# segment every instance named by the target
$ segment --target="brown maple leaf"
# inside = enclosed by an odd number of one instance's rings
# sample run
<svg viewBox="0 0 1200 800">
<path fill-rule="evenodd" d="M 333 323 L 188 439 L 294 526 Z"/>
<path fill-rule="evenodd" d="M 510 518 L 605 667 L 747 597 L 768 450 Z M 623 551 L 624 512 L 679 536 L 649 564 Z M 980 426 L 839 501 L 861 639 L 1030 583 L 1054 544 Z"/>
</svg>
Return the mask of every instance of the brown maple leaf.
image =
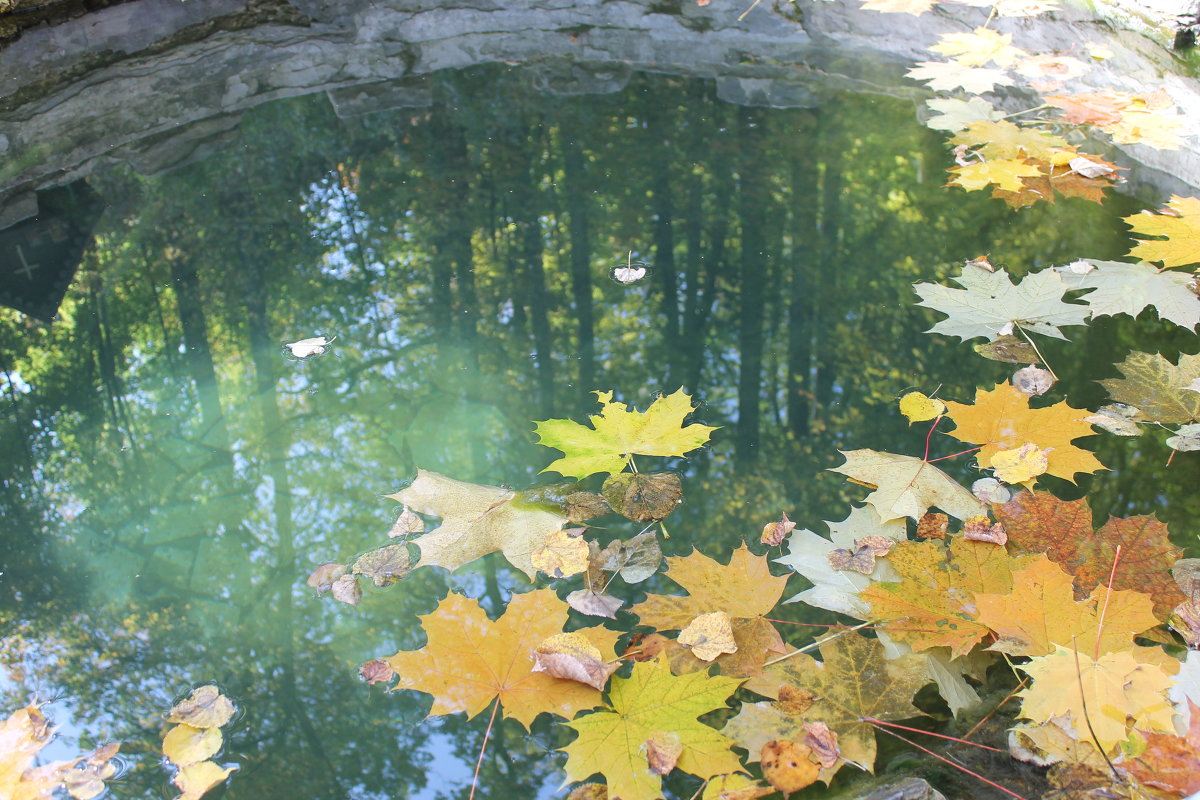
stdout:
<svg viewBox="0 0 1200 800">
<path fill-rule="evenodd" d="M 1169 542 L 1167 526 L 1152 516 L 1111 518 L 1098 530 L 1093 530 L 1092 512 L 1086 499 L 1064 501 L 1047 492 L 1019 492 L 1008 503 L 994 506 L 996 514 L 1008 533 L 1010 546 L 1022 552 L 1045 554 L 1072 575 L 1077 598 L 1086 597 L 1097 585 L 1107 585 L 1112 573 L 1112 588 L 1148 593 L 1153 599 L 1155 617 L 1165 621 L 1175 606 L 1186 599 L 1172 578 L 1171 567 L 1182 553 Z M 1117 544 L 1122 546 L 1121 558 L 1113 575 L 1113 566 Z"/>
<path fill-rule="evenodd" d="M 727 613 L 731 619 L 737 651 L 720 656 L 715 662 L 723 674 L 740 677 L 758 674 L 769 653 L 786 653 L 782 639 L 771 623 L 762 618 L 778 604 L 789 576 L 771 576 L 766 556 L 754 556 L 744 544 L 733 552 L 729 565 L 723 565 L 697 551 L 685 557 L 668 557 L 668 569 L 664 574 L 689 592 L 687 596 L 649 595 L 646 600 L 631 609 L 643 623 L 660 631 L 683 630 L 699 615 L 720 611 Z M 672 653 L 672 667 L 677 671 L 692 671 L 705 668 L 710 664 L 687 653 Z"/>
<path fill-rule="evenodd" d="M 1118 768 L 1149 786 L 1173 793 L 1181 797 L 1188 797 L 1200 791 L 1200 707 L 1189 700 L 1190 718 L 1190 727 L 1185 736 L 1171 735 L 1155 732 L 1146 735 L 1146 751 L 1131 761 L 1123 764 Z"/>
</svg>

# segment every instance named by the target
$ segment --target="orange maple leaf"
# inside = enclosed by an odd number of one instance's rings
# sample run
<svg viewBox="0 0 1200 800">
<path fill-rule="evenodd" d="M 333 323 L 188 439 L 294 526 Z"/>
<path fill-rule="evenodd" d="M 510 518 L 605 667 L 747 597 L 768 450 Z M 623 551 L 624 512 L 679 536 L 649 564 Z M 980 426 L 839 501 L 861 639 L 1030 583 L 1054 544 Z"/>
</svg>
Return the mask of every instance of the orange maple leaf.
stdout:
<svg viewBox="0 0 1200 800">
<path fill-rule="evenodd" d="M 1200 791 L 1200 707 L 1189 700 L 1190 718 L 1190 728 L 1185 736 L 1176 736 L 1154 732 L 1146 735 L 1146 751 L 1136 758 L 1119 766 L 1121 770 L 1131 775 L 1148 786 L 1175 793 L 1180 797 L 1188 797 Z"/>
<path fill-rule="evenodd" d="M 484 710 L 497 695 L 506 714 L 528 728 L 538 714 L 548 712 L 570 718 L 580 711 L 601 705 L 601 692 L 580 682 L 551 677 L 543 672 L 534 672 L 533 650 L 548 637 L 560 633 L 567 620 L 568 608 L 551 589 L 514 594 L 504 614 L 493 623 L 476 600 L 451 592 L 431 614 L 420 617 L 429 642 L 418 651 L 402 651 L 384 660 L 400 677 L 395 689 L 413 689 L 434 695 L 431 717 L 464 711 L 471 717 Z M 599 627 L 576 630 L 598 648 L 605 658 L 614 658 L 613 648 L 619 633 Z"/>
<path fill-rule="evenodd" d="M 1159 620 L 1166 620 L 1175 606 L 1186 599 L 1171 575 L 1170 568 L 1182 553 L 1169 542 L 1167 526 L 1152 516 L 1111 518 L 1098 530 L 1093 530 L 1092 514 L 1086 499 L 1061 501 L 1049 492 L 1020 492 L 1006 504 L 995 506 L 996 517 L 1005 525 L 1011 547 L 1023 552 L 1042 553 L 1073 575 L 1077 597 L 1084 597 L 1100 584 L 1108 585 L 1117 547 L 1122 546 L 1121 558 L 1112 581 L 1112 588 L 1138 591 L 1150 595 L 1154 602 L 1154 613 Z"/>
<path fill-rule="evenodd" d="M 1013 591 L 1007 594 L 977 594 L 978 620 L 997 634 L 999 639 L 990 649 L 1016 656 L 1039 656 L 1053 653 L 1056 645 L 1102 654 L 1133 647 L 1133 636 L 1160 623 L 1152 612 L 1153 602 L 1149 596 L 1140 592 L 1116 590 L 1109 592 L 1107 587 L 1097 587 L 1086 600 L 1075 602 L 1071 575 L 1040 553 L 1029 566 L 1013 573 Z"/>
<path fill-rule="evenodd" d="M 1047 473 L 1074 482 L 1074 475 L 1079 472 L 1090 473 L 1106 468 L 1094 455 L 1071 444 L 1074 439 L 1094 433 L 1086 419 L 1090 411 L 1072 408 L 1064 401 L 1049 407 L 1034 409 L 1029 407 L 1029 397 L 1007 383 L 1000 383 L 991 391 L 977 390 L 974 405 L 947 402 L 948 414 L 958 427 L 948 434 L 965 442 L 983 445 L 977 457 L 981 467 L 991 467 L 991 460 L 998 452 L 1018 448 L 1030 442 L 1048 453 Z"/>
<path fill-rule="evenodd" d="M 730 616 L 737 652 L 720 656 L 715 662 L 726 676 L 742 677 L 759 674 L 768 654 L 787 652 L 782 639 L 772 624 L 762 618 L 778 604 L 789 576 L 771 576 L 766 556 L 754 556 L 744 544 L 733 552 L 729 565 L 723 565 L 696 550 L 686 557 L 668 557 L 668 568 L 664 574 L 689 592 L 687 596 L 653 595 L 631 609 L 643 623 L 660 631 L 683 630 L 696 616 L 722 610 Z M 705 668 L 710 664 L 687 654 L 673 655 L 672 666 L 678 671 L 690 671 Z"/>
<path fill-rule="evenodd" d="M 1024 567 L 1025 561 L 1011 559 L 1004 547 L 956 537 L 947 549 L 937 541 L 903 542 L 897 544 L 885 558 L 902 578 L 898 583 L 871 584 L 859 596 L 870 604 L 873 618 L 885 623 L 898 623 L 884 628 L 890 636 L 918 651 L 940 646 L 951 647 L 953 658 L 965 654 L 990 633 L 990 629 L 977 619 L 976 595 L 980 593 L 1007 594 L 1012 590 L 1012 569 Z"/>
</svg>

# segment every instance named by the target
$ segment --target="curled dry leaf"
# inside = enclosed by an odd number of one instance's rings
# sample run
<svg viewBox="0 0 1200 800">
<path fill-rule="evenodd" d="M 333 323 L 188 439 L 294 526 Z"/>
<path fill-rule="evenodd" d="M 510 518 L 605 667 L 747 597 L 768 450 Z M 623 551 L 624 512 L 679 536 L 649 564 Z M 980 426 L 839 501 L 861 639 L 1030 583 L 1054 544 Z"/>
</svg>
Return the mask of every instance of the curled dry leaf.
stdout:
<svg viewBox="0 0 1200 800">
<path fill-rule="evenodd" d="M 390 529 L 388 534 L 389 538 L 397 538 L 416 533 L 421 533 L 425 531 L 425 524 L 422 518 L 416 514 L 405 504 L 402 512 Z"/>
<path fill-rule="evenodd" d="M 991 457 L 991 466 L 996 477 L 1009 484 L 1024 484 L 1047 472 L 1049 462 L 1047 452 L 1032 443 L 1026 443 L 1017 448 L 998 451 Z"/>
<path fill-rule="evenodd" d="M 554 578 L 561 578 L 582 573 L 588 568 L 589 545 L 582 537 L 585 528 L 573 528 L 554 531 L 546 535 L 544 542 L 531 553 L 531 563 L 540 571 Z"/>
<path fill-rule="evenodd" d="M 566 601 L 570 607 L 586 615 L 603 617 L 615 619 L 615 612 L 624 605 L 624 601 L 612 596 L 589 589 L 579 589 L 568 594 Z"/>
<path fill-rule="evenodd" d="M 356 575 L 363 575 L 370 578 L 376 587 L 386 587 L 405 577 L 412 570 L 412 562 L 406 544 L 394 544 L 371 550 L 358 557 L 351 566 L 351 572 Z"/>
<path fill-rule="evenodd" d="M 718 611 L 696 616 L 680 633 L 677 640 L 681 645 L 689 648 L 696 657 L 704 661 L 712 661 L 724 654 L 737 652 L 738 648 L 734 638 L 731 617 L 726 612 Z"/>
<path fill-rule="evenodd" d="M 813 751 L 811 757 L 821 768 L 826 769 L 834 767 L 841 758 L 837 734 L 822 722 L 807 722 L 803 725 L 805 733 L 804 743 Z"/>
<path fill-rule="evenodd" d="M 963 537 L 968 540 L 986 542 L 1002 546 L 1006 544 L 1008 538 L 1003 526 L 1000 522 L 993 523 L 987 516 L 980 516 L 965 520 L 962 532 Z"/>
<path fill-rule="evenodd" d="M 603 484 L 602 491 L 604 498 L 614 511 L 636 522 L 647 522 L 660 520 L 671 514 L 682 499 L 682 487 L 679 475 L 672 473 L 617 473 L 609 476 Z"/>
<path fill-rule="evenodd" d="M 319 594 L 330 591 L 334 582 L 347 574 L 348 568 L 344 565 L 330 562 L 322 565 L 312 572 L 306 581 L 307 585 L 316 589 Z"/>
<path fill-rule="evenodd" d="M 610 675 L 619 668 L 620 663 L 606 663 L 599 649 L 580 633 L 565 633 L 550 636 L 538 645 L 534 651 L 535 664 L 531 671 L 545 673 L 555 678 L 576 681 L 602 691 Z"/>
<path fill-rule="evenodd" d="M 945 540 L 948 531 L 949 519 L 946 514 L 935 512 L 928 512 L 918 520 L 917 537 L 923 539 L 932 539 Z"/>
<path fill-rule="evenodd" d="M 779 546 L 791 531 L 796 527 L 796 523 L 790 520 L 785 512 L 783 513 L 780 521 L 769 523 L 764 526 L 760 538 L 761 542 L 771 547 Z"/>
<path fill-rule="evenodd" d="M 1189 649 L 1194 650 L 1200 650 L 1200 598 L 1194 597 L 1178 605 L 1168 619 L 1168 625 L 1173 629 L 1183 638 Z"/>
<path fill-rule="evenodd" d="M 870 575 L 874 571 L 876 558 L 886 554 L 893 542 L 883 537 L 865 537 L 856 543 L 856 549 L 852 551 L 844 548 L 840 548 L 830 551 L 827 557 L 831 566 L 838 570 L 852 570 L 864 575 Z M 867 539 L 878 540 L 883 542 L 866 543 Z"/>
<path fill-rule="evenodd" d="M 989 477 L 976 480 L 971 487 L 971 492 L 982 501 L 986 503 L 1006 503 L 1012 498 L 1012 492 L 997 479 Z"/>
<path fill-rule="evenodd" d="M 387 662 L 382 659 L 374 659 L 363 664 L 359 670 L 360 676 L 370 685 L 381 682 L 389 681 L 394 677 L 395 673 Z"/>
<path fill-rule="evenodd" d="M 1200 558 L 1178 559 L 1171 567 L 1172 576 L 1184 594 L 1190 596 L 1200 595 Z"/>
<path fill-rule="evenodd" d="M 820 772 L 818 764 L 810 758 L 812 751 L 808 745 L 788 740 L 772 740 L 764 744 L 760 752 L 760 758 L 764 778 L 778 791 L 788 794 L 799 791 L 815 782 Z"/>
<path fill-rule="evenodd" d="M 788 714 L 803 714 L 814 704 L 817 698 L 813 692 L 785 682 L 779 687 L 777 699 L 775 705 Z"/>
<path fill-rule="evenodd" d="M 345 604 L 353 606 L 357 606 L 361 600 L 362 596 L 362 591 L 356 579 L 353 575 L 344 575 L 333 582 L 331 589 L 331 593 L 334 599 Z"/>
<path fill-rule="evenodd" d="M 1043 394 L 1051 388 L 1055 382 L 1052 373 L 1035 365 L 1029 365 L 1015 372 L 1012 379 L 1012 385 L 1023 393 L 1032 396 L 1038 396 Z"/>
<path fill-rule="evenodd" d="M 186 699 L 176 704 L 170 711 L 167 717 L 168 722 L 185 724 L 200 728 L 212 728 L 224 726 L 232 717 L 235 711 L 234 704 L 213 685 L 206 685 L 194 689 Z"/>
<path fill-rule="evenodd" d="M 651 771 L 658 775 L 666 775 L 674 769 L 683 751 L 683 744 L 678 734 L 670 731 L 653 731 L 646 741 L 647 760 Z"/>
</svg>

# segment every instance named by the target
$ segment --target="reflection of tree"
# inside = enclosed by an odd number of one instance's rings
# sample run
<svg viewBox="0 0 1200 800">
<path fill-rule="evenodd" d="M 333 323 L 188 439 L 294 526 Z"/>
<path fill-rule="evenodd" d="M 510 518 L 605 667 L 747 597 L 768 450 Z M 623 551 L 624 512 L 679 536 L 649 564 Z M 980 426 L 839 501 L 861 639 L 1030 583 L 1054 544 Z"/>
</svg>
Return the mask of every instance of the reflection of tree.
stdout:
<svg viewBox="0 0 1200 800">
<path fill-rule="evenodd" d="M 316 601 L 298 588 L 309 568 L 380 543 L 390 509 L 376 499 L 419 465 L 470 481 L 524 484 L 550 459 L 532 446 L 528 420 L 596 410 L 590 390 L 612 388 L 630 402 L 682 385 L 704 399 L 703 421 L 724 427 L 712 448 L 686 464 L 685 495 L 667 549 L 722 555 L 784 509 L 805 526 L 842 517 L 860 489 L 819 471 L 838 462 L 835 450 L 869 447 L 917 454 L 924 435 L 890 411 L 896 395 L 911 386 L 961 399 L 1010 370 L 974 357 L 965 346 L 921 333 L 929 317 L 913 307 L 912 282 L 948 275 L 952 264 L 990 249 L 993 261 L 1017 268 L 1081 256 L 1114 257 L 1123 249 L 1109 210 L 1071 202 L 1013 213 L 998 202 L 941 188 L 942 143 L 913 124 L 908 105 L 836 95 L 815 110 L 738 109 L 720 103 L 707 82 L 639 75 L 621 95 L 547 98 L 528 89 L 519 73 L 492 67 L 438 78 L 433 105 L 338 121 L 313 100 L 284 101 L 249 116 L 227 152 L 154 180 L 114 174 L 100 182 L 116 202 L 55 327 L 33 327 L 10 313 L 0 318 L 4 474 L 0 503 L 9 532 L 1 563 L 8 652 L 29 653 L 29 683 L 68 692 L 86 729 L 132 741 L 143 757 L 122 796 L 144 797 L 164 779 L 155 760 L 159 713 L 192 684 L 217 679 L 246 709 L 228 752 L 244 766 L 230 783 L 230 796 L 402 796 L 417 789 L 432 732 L 443 732 L 472 767 L 485 720 L 421 725 L 422 697 L 369 694 L 353 674 L 359 661 L 418 644 L 414 614 L 429 612 L 448 585 L 496 599 L 524 582 L 501 564 L 449 576 L 425 569 L 351 610 Z M 1164 468 L 1150 439 L 1102 445 L 1115 474 L 1092 481 L 1112 513 L 1161 512 L 1183 536 L 1196 517 L 1194 460 Z M 1128 320 L 1109 320 L 1046 350 L 1077 404 L 1103 402 L 1093 380 L 1127 347 L 1169 351 L 1185 342 L 1172 330 L 1141 336 Z M 532 738 L 502 725 L 482 778 L 492 795 L 531 796 L 548 782 L 563 732 L 536 725 Z M 314 334 L 339 335 L 332 355 L 302 363 L 283 359 L 281 342 Z M 632 251 L 651 262 L 649 280 L 627 287 L 607 279 L 609 267 Z"/>
</svg>

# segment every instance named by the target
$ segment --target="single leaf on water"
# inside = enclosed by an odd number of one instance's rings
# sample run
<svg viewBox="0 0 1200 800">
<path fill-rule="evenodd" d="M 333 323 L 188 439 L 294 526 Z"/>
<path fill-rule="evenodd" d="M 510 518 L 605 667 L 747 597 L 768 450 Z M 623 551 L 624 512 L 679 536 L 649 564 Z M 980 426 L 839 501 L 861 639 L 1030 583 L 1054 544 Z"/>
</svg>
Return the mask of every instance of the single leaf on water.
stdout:
<svg viewBox="0 0 1200 800">
<path fill-rule="evenodd" d="M 913 457 L 865 449 L 850 451 L 839 451 L 846 459 L 845 464 L 830 469 L 874 490 L 865 500 L 875 508 L 883 522 L 907 516 L 918 520 L 931 507 L 937 507 L 961 520 L 984 513 L 985 509 L 982 503 L 967 490 L 931 463 Z"/>
<path fill-rule="evenodd" d="M 1024 394 L 1031 396 L 1040 396 L 1049 390 L 1055 382 L 1053 374 L 1034 365 L 1030 365 L 1015 372 L 1012 379 L 1012 385 Z"/>
<path fill-rule="evenodd" d="M 179 724 L 169 730 L 163 740 L 162 751 L 169 761 L 181 767 L 207 760 L 219 751 L 224 740 L 219 728 L 200 728 L 185 724 Z"/>
<path fill-rule="evenodd" d="M 1167 268 L 1188 265 L 1200 261 L 1200 198 L 1174 196 L 1158 214 L 1144 213 L 1124 218 L 1138 236 L 1164 237 L 1157 240 L 1142 239 L 1128 254 L 1143 261 L 1159 261 Z"/>
<path fill-rule="evenodd" d="M 785 512 L 783 513 L 780 521 L 768 523 L 764 526 L 760 536 L 760 542 L 770 547 L 779 546 L 790 533 L 796 527 L 796 523 L 790 520 Z"/>
<path fill-rule="evenodd" d="M 608 679 L 620 666 L 619 662 L 608 663 L 598 648 L 582 634 L 575 632 L 555 634 L 537 645 L 533 652 L 535 663 L 532 672 L 543 672 L 552 677 L 576 681 L 602 691 Z"/>
<path fill-rule="evenodd" d="M 1200 393 L 1188 391 L 1187 386 L 1200 377 L 1200 355 L 1180 354 L 1177 364 L 1173 364 L 1160 354 L 1134 352 L 1116 366 L 1124 377 L 1100 380 L 1114 401 L 1132 406 L 1140 412 L 1134 419 L 1166 423 L 1181 423 L 1200 422 Z"/>
<path fill-rule="evenodd" d="M 1090 650 L 1074 651 L 1059 645 L 1052 654 L 1036 657 L 1020 668 L 1032 678 L 1032 684 L 1020 693 L 1022 699 L 1021 716 L 1039 723 L 1068 713 L 1077 730 L 1086 730 L 1085 715 L 1101 746 L 1107 751 L 1126 738 L 1126 716 L 1133 717 L 1135 728 L 1144 731 L 1173 732 L 1173 710 L 1166 694 L 1173 681 L 1158 665 L 1138 662 L 1129 650 L 1106 653 L 1093 661 Z"/>
<path fill-rule="evenodd" d="M 945 413 L 946 407 L 943 401 L 935 398 L 931 398 L 920 392 L 915 391 L 906 393 L 899 401 L 899 411 L 908 419 L 910 424 L 934 419 Z"/>
<path fill-rule="evenodd" d="M 714 427 L 697 424 L 683 425 L 683 420 L 694 410 L 689 396 L 680 390 L 670 395 L 658 397 L 645 412 L 633 411 L 625 404 L 612 401 L 612 392 L 595 392 L 602 406 L 600 414 L 590 416 L 591 429 L 570 420 L 548 420 L 536 423 L 539 443 L 563 451 L 564 457 L 553 462 L 542 471 L 555 471 L 565 476 L 583 478 L 596 473 L 616 473 L 624 469 L 630 455 L 669 456 L 682 456 L 706 443 Z"/>
<path fill-rule="evenodd" d="M 656 533 L 652 530 L 637 535 L 626 541 L 616 540 L 612 541 L 598 554 L 597 561 L 600 569 L 611 572 L 616 572 L 628 583 L 638 583 L 645 580 L 657 572 L 662 560 L 662 551 Z"/>
<path fill-rule="evenodd" d="M 776 789 L 786 795 L 804 789 L 816 781 L 821 771 L 820 767 L 812 757 L 812 749 L 806 744 L 786 739 L 767 741 L 758 753 L 764 778 Z"/>
<path fill-rule="evenodd" d="M 1092 454 L 1073 445 L 1073 439 L 1094 434 L 1087 420 L 1088 410 L 1071 408 L 1065 401 L 1043 408 L 1030 408 L 1029 397 L 1007 383 L 1000 383 L 991 390 L 977 389 L 974 405 L 948 402 L 949 415 L 957 427 L 948 434 L 965 442 L 981 445 L 977 458 L 981 467 L 994 467 L 993 460 L 999 452 L 1020 448 L 1030 442 L 1048 455 L 1045 473 L 1073 481 L 1077 472 L 1089 473 L 1106 468 Z"/>
<path fill-rule="evenodd" d="M 686 557 L 670 557 L 665 575 L 688 591 L 688 596 L 649 595 L 646 600 L 631 609 L 641 622 L 659 631 L 684 630 L 698 615 L 721 611 L 731 618 L 737 652 L 720 656 L 716 661 L 723 674 L 739 677 L 756 674 L 770 654 L 785 653 L 783 641 L 771 623 L 762 618 L 777 605 L 789 576 L 771 576 L 766 556 L 754 556 L 744 544 L 733 552 L 729 565 L 723 565 L 695 550 Z M 691 669 L 703 669 L 709 663 L 692 657 Z"/>
<path fill-rule="evenodd" d="M 581 537 L 585 528 L 554 530 L 547 535 L 542 544 L 531 553 L 531 563 L 535 568 L 553 578 L 561 578 L 582 573 L 587 569 L 589 554 L 589 543 Z"/>
<path fill-rule="evenodd" d="M 238 767 L 223 767 L 211 761 L 203 761 L 182 767 L 173 779 L 173 783 L 181 792 L 180 800 L 198 800 L 211 789 L 224 782 L 227 777 Z"/>
<path fill-rule="evenodd" d="M 674 473 L 615 473 L 606 479 L 602 488 L 602 494 L 612 510 L 636 522 L 645 522 L 661 520 L 670 515 L 681 502 L 682 488 L 679 476 Z"/>
<path fill-rule="evenodd" d="M 1098 585 L 1108 586 L 1111 575 L 1113 588 L 1144 592 L 1153 598 L 1155 616 L 1164 621 L 1175 606 L 1185 598 L 1170 574 L 1171 566 L 1182 553 L 1170 543 L 1167 526 L 1151 516 L 1111 518 L 1098 530 L 1093 531 L 1092 514 L 1086 499 L 1063 502 L 1049 492 L 1020 492 L 1009 502 L 995 508 L 996 517 L 1004 524 L 1010 540 L 1010 546 L 1015 552 L 1042 553 L 1072 575 L 1077 597 L 1086 597 Z M 1112 570 L 1118 544 L 1123 549 L 1114 575 Z"/>
<path fill-rule="evenodd" d="M 995 340 L 1010 332 L 1013 325 L 1056 338 L 1065 339 L 1058 327 L 1068 325 L 1084 325 L 1090 312 L 1088 306 L 1068 304 L 1061 299 L 1069 287 L 1058 273 L 1052 270 L 1044 270 L 1028 275 L 1015 286 L 1004 269 L 996 269 L 993 273 L 969 264 L 955 280 L 963 289 L 955 289 L 931 283 L 918 283 L 913 286 L 921 300 L 918 304 L 947 314 L 948 318 L 937 323 L 928 331 L 958 337 L 964 340 L 979 337 Z M 1027 362 L 1033 359 L 1021 358 Z"/>
<path fill-rule="evenodd" d="M 766 741 L 786 739 L 802 742 L 807 734 L 806 723 L 821 722 L 837 735 L 841 755 L 847 761 L 873 772 L 876 750 L 874 730 L 864 719 L 869 717 L 891 722 L 923 715 L 910 701 L 920 688 L 930 682 L 923 659 L 910 655 L 888 660 L 880 641 L 849 633 L 820 645 L 821 662 L 806 654 L 799 654 L 766 668 L 762 675 L 749 680 L 746 688 L 772 698 L 784 698 L 784 686 L 801 687 L 816 698 L 809 706 L 784 702 L 743 703 L 740 713 L 727 723 L 723 731 L 749 752 L 749 760 L 756 760 Z M 821 780 L 828 782 L 840 763 L 822 771 Z"/>
<path fill-rule="evenodd" d="M 194 689 L 187 698 L 175 705 L 170 711 L 167 717 L 168 722 L 187 724 L 199 728 L 215 728 L 223 726 L 233 717 L 235 710 L 234 704 L 213 685 L 206 685 Z"/>
<path fill-rule="evenodd" d="M 1155 308 L 1159 317 L 1186 328 L 1193 329 L 1200 323 L 1200 298 L 1189 287 L 1196 279 L 1188 273 L 1161 271 L 1146 263 L 1132 264 L 1121 262 L 1090 260 L 1095 269 L 1082 274 L 1071 272 L 1064 267 L 1056 268 L 1070 288 L 1090 290 L 1080 298 L 1091 310 L 1091 318 L 1125 313 L 1134 318 L 1147 307 Z"/>
<path fill-rule="evenodd" d="M 413 540 L 422 553 L 417 566 L 435 565 L 453 570 L 492 552 L 502 552 L 508 561 L 532 580 L 537 571 L 531 560 L 533 551 L 543 546 L 548 535 L 560 529 L 568 519 L 562 513 L 533 505 L 527 507 L 514 502 L 515 492 L 503 488 L 462 482 L 420 468 L 415 479 L 406 489 L 386 497 L 402 503 L 420 513 L 440 517 L 442 521 L 437 528 Z"/>
<path fill-rule="evenodd" d="M 394 689 L 412 689 L 434 695 L 431 717 L 463 711 L 471 718 L 485 709 L 498 696 L 505 714 L 528 728 L 538 714 L 548 712 L 569 718 L 579 711 L 600 705 L 600 691 L 572 680 L 562 680 L 534 670 L 533 651 L 548 638 L 560 633 L 567 620 L 567 607 L 549 588 L 513 595 L 503 616 L 492 622 L 477 601 L 451 592 L 433 612 L 420 617 L 429 642 L 418 651 L 401 651 L 383 660 L 397 673 L 399 679 Z M 612 658 L 617 633 L 603 628 L 589 628 L 574 632 L 585 637 L 607 660 Z"/>
<path fill-rule="evenodd" d="M 735 640 L 730 616 L 722 611 L 715 611 L 710 613 L 698 615 L 680 631 L 677 640 L 680 644 L 690 649 L 695 656 L 703 661 L 710 662 L 722 655 L 737 652 L 737 645 Z"/>
<path fill-rule="evenodd" d="M 613 677 L 609 692 L 611 708 L 580 716 L 564 724 L 578 732 L 578 737 L 562 749 L 569 755 L 564 769 L 569 780 L 582 780 L 597 772 L 606 779 L 610 796 L 628 800 L 656 800 L 662 796 L 662 777 L 650 769 L 644 745 L 652 735 L 675 734 L 683 746 L 676 768 L 701 778 L 741 771 L 740 761 L 731 749 L 732 741 L 698 720 L 700 715 L 723 707 L 741 681 L 697 672 L 676 677 L 662 661 L 635 663 L 629 678 Z"/>
<path fill-rule="evenodd" d="M 370 685 L 382 682 L 390 682 L 395 675 L 395 673 L 387 662 L 381 659 L 374 659 L 361 665 L 359 671 L 360 677 Z"/>
</svg>

